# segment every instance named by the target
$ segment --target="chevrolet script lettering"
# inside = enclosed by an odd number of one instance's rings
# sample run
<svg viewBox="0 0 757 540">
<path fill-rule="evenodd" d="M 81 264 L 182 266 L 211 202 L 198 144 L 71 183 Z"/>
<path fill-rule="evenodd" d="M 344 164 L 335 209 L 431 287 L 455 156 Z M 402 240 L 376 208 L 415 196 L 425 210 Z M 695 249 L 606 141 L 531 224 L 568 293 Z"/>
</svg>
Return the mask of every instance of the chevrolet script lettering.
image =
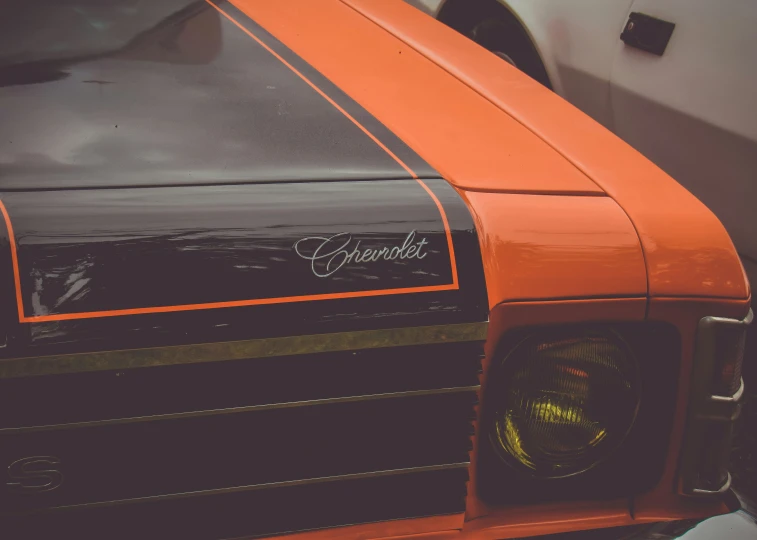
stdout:
<svg viewBox="0 0 757 540">
<path fill-rule="evenodd" d="M 52 456 L 36 456 L 19 459 L 8 466 L 8 473 L 11 481 L 6 484 L 11 492 L 29 494 L 48 492 L 57 488 L 63 483 L 63 473 L 59 470 L 61 462 L 59 458 Z"/>
<path fill-rule="evenodd" d="M 316 277 L 323 278 L 331 276 L 346 265 L 352 263 L 362 264 L 376 262 L 380 260 L 413 259 L 424 259 L 428 254 L 423 251 L 428 244 L 426 237 L 416 241 L 416 231 L 412 230 L 401 245 L 385 246 L 379 249 L 359 249 L 360 241 L 351 246 L 353 240 L 351 234 L 346 232 L 339 233 L 329 237 L 309 237 L 298 240 L 293 247 L 298 256 L 311 262 L 311 268 Z"/>
</svg>

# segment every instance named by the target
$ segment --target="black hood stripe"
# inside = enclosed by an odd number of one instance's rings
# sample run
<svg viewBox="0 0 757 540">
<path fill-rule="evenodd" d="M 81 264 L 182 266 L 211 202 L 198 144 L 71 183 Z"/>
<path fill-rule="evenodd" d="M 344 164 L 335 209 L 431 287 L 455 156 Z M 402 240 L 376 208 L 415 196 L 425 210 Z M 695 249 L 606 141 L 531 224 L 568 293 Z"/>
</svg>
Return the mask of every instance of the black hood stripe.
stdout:
<svg viewBox="0 0 757 540">
<path fill-rule="evenodd" d="M 230 22 L 235 25 L 299 77 L 353 123 L 370 138 L 413 178 L 442 178 L 439 173 L 394 133 L 329 79 L 303 59 L 253 19 L 230 2 L 223 0 L 216 3 L 211 0 L 204 0 Z"/>
<path fill-rule="evenodd" d="M 405 163 L 364 126 L 359 122 L 324 91 L 302 73 L 283 57 L 247 28 L 221 8 L 210 0 L 204 0 L 256 42 L 283 64 L 354 124 L 404 169 L 405 169 L 412 178 L 418 179 L 418 175 Z"/>
<path fill-rule="evenodd" d="M 433 201 L 438 210 L 444 230 L 451 274 L 450 283 L 405 287 L 396 287 L 286 296 L 168 305 L 131 307 L 126 309 L 106 309 L 94 311 L 27 315 L 24 304 L 18 253 L 11 218 L 5 205 L 0 201 L 0 208 L 7 227 L 11 252 L 19 318 L 20 322 L 46 322 L 156 313 L 160 313 L 299 302 L 308 301 L 367 297 L 427 292 L 450 291 L 459 289 L 458 276 L 451 230 L 445 210 L 437 196 L 413 169 L 366 127 L 362 121 L 371 116 L 342 93 L 342 101 L 364 111 L 359 120 L 320 87 L 325 79 L 256 23 L 228 4 L 222 8 L 210 1 L 205 1 L 285 66 L 364 133 L 382 150 L 401 166 L 423 189 Z M 396 138 L 389 137 L 404 156 L 412 158 L 415 154 Z M 415 162 L 423 166 L 422 160 L 416 156 Z M 313 80 L 316 74 L 320 80 L 318 85 Z M 380 124 L 374 118 L 374 130 Z M 310 73 L 306 75 L 301 69 L 307 68 Z M 236 11 L 232 17 L 231 11 Z"/>
</svg>

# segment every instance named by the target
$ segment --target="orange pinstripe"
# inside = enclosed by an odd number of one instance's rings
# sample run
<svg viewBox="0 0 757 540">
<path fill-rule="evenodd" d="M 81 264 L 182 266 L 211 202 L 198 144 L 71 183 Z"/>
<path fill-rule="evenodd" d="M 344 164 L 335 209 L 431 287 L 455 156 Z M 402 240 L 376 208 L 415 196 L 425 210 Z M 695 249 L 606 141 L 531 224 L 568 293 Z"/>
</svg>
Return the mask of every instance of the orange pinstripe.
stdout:
<svg viewBox="0 0 757 540">
<path fill-rule="evenodd" d="M 449 223 L 442 204 L 426 184 L 397 156 L 352 116 L 293 66 L 210 0 L 205 1 L 214 8 L 254 40 L 305 82 L 362 131 L 401 166 L 414 178 L 428 194 L 437 206 L 444 226 L 450 259 L 452 275 L 452 283 L 443 285 L 347 292 L 245 300 L 166 306 L 61 314 L 26 316 L 24 312 L 17 252 L 17 247 L 10 217 L 4 204 L 0 200 L 0 209 L 8 230 L 13 268 L 19 322 L 45 322 L 71 320 L 142 314 L 162 313 L 260 305 L 267 305 L 321 300 L 354 298 L 452 290 L 459 289 L 456 261 Z"/>
</svg>

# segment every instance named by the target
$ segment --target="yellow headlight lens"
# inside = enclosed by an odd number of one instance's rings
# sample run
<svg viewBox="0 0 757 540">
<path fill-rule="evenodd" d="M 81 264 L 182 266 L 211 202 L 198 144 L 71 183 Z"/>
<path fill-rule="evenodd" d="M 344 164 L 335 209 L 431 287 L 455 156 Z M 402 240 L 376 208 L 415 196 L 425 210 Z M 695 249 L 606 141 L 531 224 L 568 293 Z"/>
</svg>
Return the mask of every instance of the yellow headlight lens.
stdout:
<svg viewBox="0 0 757 540">
<path fill-rule="evenodd" d="M 492 440 L 500 455 L 516 466 L 542 477 L 562 477 L 582 472 L 605 458 L 621 443 L 632 426 L 639 404 L 640 386 L 637 366 L 629 347 L 614 333 L 597 331 L 578 336 L 553 336 L 550 340 L 535 335 L 521 342 L 503 361 L 496 373 L 492 391 L 499 392 L 495 399 Z"/>
</svg>

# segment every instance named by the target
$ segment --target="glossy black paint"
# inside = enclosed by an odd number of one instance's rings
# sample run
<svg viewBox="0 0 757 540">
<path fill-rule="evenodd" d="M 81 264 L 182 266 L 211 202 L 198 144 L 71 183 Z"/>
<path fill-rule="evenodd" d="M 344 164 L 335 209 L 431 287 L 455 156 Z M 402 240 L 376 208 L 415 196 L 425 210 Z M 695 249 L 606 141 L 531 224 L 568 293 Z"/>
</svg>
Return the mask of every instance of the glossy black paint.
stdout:
<svg viewBox="0 0 757 540">
<path fill-rule="evenodd" d="M 467 462 L 470 424 L 476 392 L 333 404 L 154 421 L 36 432 L 9 436 L 0 434 L 2 463 L 11 463 L 8 458 L 34 456 L 39 447 L 60 460 L 65 481 L 57 490 L 41 496 L 23 497 L 4 486 L 1 513 L 16 512 L 32 507 L 51 508 L 153 496 L 171 495 L 241 486 L 248 486 L 361 473 Z"/>
<path fill-rule="evenodd" d="M 84 538 L 159 537 L 158 531 L 172 531 L 168 537 L 210 538 L 245 537 L 387 519 L 463 512 L 472 426 L 483 347 L 482 342 L 405 347 L 204 364 L 0 380 L 0 404 L 6 412 L 0 425 L 0 464 L 9 464 L 33 456 L 49 456 L 47 470 L 60 475 L 64 481 L 49 491 L 19 491 L 15 479 L 0 480 L 0 527 L 14 538 L 36 538 L 55 530 L 59 536 Z M 201 512 L 213 526 L 199 525 L 189 516 L 177 521 L 177 512 Z M 292 405 L 258 409 L 249 406 L 284 403 Z M 344 499 L 346 493 L 363 503 L 357 506 Z M 344 397 L 363 397 L 356 401 L 332 401 Z M 414 391 L 422 393 L 410 396 L 395 393 Z M 31 486 L 36 478 L 20 478 Z"/>
<path fill-rule="evenodd" d="M 453 343 L 312 354 L 300 356 L 249 359 L 188 365 L 165 366 L 137 369 L 65 374 L 49 376 L 0 379 L 0 433 L 18 433 L 28 426 L 59 426 L 88 422 L 104 423 L 131 418 L 142 418 L 235 408 L 392 393 L 423 392 L 438 389 L 477 386 L 483 348 L 479 343 Z"/>
<path fill-rule="evenodd" d="M 63 536 L 84 540 L 118 540 L 179 538 L 193 540 L 267 537 L 288 532 L 332 527 L 348 524 L 364 523 L 463 512 L 468 473 L 464 468 L 353 480 L 344 482 L 295 486 L 262 491 L 239 492 L 207 497 L 198 497 L 85 510 L 36 515 L 31 519 L 8 521 L 13 540 L 33 540 Z"/>
<path fill-rule="evenodd" d="M 297 74 L 204 1 L 118 2 L 100 6 L 68 0 L 60 2 L 38 0 L 20 5 L 0 20 L 0 103 L 7 114 L 0 126 L 0 199 L 6 204 L 16 233 L 24 316 L 52 315 L 361 290 L 433 286 L 451 282 L 451 258 L 441 233 L 441 216 L 432 199 L 396 160 Z M 0 238 L 0 336 L 8 343 L 0 355 L 21 355 L 337 331 L 341 330 L 486 320 L 487 308 L 478 242 L 469 212 L 455 192 L 443 180 L 426 180 L 449 217 L 461 290 L 262 306 L 19 324 L 8 243 Z M 400 244 L 414 230 L 429 237 L 428 253 L 424 260 L 382 261 L 363 267 L 346 268 L 326 279 L 316 278 L 291 249 L 299 238 L 346 232 L 364 247 Z M 221 6 L 363 126 L 422 178 L 438 176 L 422 159 L 354 101 L 229 3 Z"/>
<path fill-rule="evenodd" d="M 409 173 L 353 123 L 290 69 L 204 1 L 172 0 L 131 2 L 123 0 L 100 5 L 78 0 L 29 0 L 4 10 L 0 22 L 0 159 L 0 189 L 49 189 L 149 185 L 242 183 L 251 181 L 350 180 L 409 178 Z M 226 9 L 369 130 L 421 177 L 435 177 L 437 173 L 366 111 L 269 34 L 225 2 Z"/>
<path fill-rule="evenodd" d="M 7 11 L 0 21 L 0 194 L 14 232 L 0 224 L 0 359 L 54 354 L 487 321 L 488 307 L 479 243 L 471 214 L 455 190 L 387 128 L 260 27 L 225 2 L 222 7 L 295 69 L 291 69 L 203 1 L 176 0 L 96 3 L 67 0 L 36 0 Z M 59 536 L 82 538 L 223 538 L 263 536 L 293 531 L 464 511 L 471 430 L 482 351 L 481 342 L 465 342 L 178 365 L 0 379 L 0 471 L 34 456 L 51 471 L 0 481 L 0 529 L 15 538 Z M 349 250 L 396 248 L 396 255 L 366 262 L 353 257 L 337 270 L 307 259 L 322 239 L 344 233 Z M 63 480 L 47 491 L 34 488 L 47 474 Z"/>
<path fill-rule="evenodd" d="M 452 283 L 451 260 L 441 215 L 433 200 L 417 181 L 274 184 L 259 185 L 21 193 L 10 193 L 3 196 L 15 233 L 26 317 L 280 298 L 383 289 L 447 285 Z M 397 247 L 394 260 L 358 261 L 357 255 L 345 263 L 346 254 Z M 399 249 L 405 242 L 409 248 L 400 256 Z M 405 255 L 421 241 L 427 244 Z"/>
<path fill-rule="evenodd" d="M 33 322 L 18 323 L 8 231 L 0 241 L 0 278 L 3 288 L 3 328 L 11 341 L 3 354 L 12 356 L 58 352 L 315 333 L 356 329 L 481 321 L 488 317 L 478 241 L 469 211 L 454 190 L 443 180 L 425 181 L 444 209 L 451 230 L 460 289 L 425 292 L 423 288 L 452 284 L 451 260 L 441 213 L 435 202 L 416 180 L 397 181 L 276 184 L 253 184 L 242 186 L 178 187 L 7 193 L 1 196 L 12 222 L 17 248 L 24 315 Z M 360 242 L 359 249 L 401 246 L 415 230 L 414 244 L 425 240 L 421 257 L 358 263 L 354 259 L 326 278 L 315 275 L 311 261 L 298 255 L 294 244 L 306 237 L 327 238 L 342 232 L 351 236 L 349 251 Z M 376 290 L 379 296 L 322 300 L 288 301 L 281 304 L 217 308 L 214 303 L 348 293 Z M 196 311 L 105 316 L 113 310 L 196 305 Z M 33 316 L 82 315 L 83 319 L 34 322 Z M 308 255 L 321 240 L 299 245 Z M 388 289 L 410 290 L 409 294 L 382 294 Z M 316 261 L 316 271 L 325 273 L 323 261 Z"/>
</svg>

